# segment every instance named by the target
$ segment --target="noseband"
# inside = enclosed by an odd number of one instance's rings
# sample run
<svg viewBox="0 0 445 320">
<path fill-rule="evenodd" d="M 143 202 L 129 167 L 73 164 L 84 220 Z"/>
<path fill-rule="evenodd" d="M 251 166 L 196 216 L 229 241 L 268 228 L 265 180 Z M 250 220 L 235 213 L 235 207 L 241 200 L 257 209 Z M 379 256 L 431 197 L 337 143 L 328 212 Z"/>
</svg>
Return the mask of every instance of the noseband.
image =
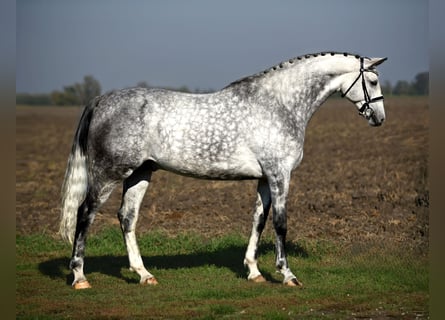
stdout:
<svg viewBox="0 0 445 320">
<path fill-rule="evenodd" d="M 370 104 L 384 99 L 383 95 L 377 97 L 371 98 L 370 98 L 366 85 L 364 76 L 364 72 L 368 71 L 368 72 L 372 71 L 364 68 L 364 58 L 360 56 L 360 73 L 358 76 L 350 86 L 344 93 L 342 93 L 341 97 L 345 97 L 346 95 L 361 77 L 362 81 L 362 86 L 364 94 L 364 101 L 365 101 L 359 110 L 359 114 L 363 116 L 369 120 L 374 114 L 374 110 L 368 105 Z M 360 100 L 356 101 L 352 102 L 355 103 L 362 101 Z"/>
</svg>

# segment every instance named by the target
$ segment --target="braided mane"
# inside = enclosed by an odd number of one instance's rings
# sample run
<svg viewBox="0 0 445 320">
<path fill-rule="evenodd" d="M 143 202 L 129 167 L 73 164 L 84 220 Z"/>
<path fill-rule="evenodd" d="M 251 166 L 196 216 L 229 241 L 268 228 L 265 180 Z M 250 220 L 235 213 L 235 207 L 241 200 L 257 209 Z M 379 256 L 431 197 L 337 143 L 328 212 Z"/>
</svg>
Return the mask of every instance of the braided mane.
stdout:
<svg viewBox="0 0 445 320">
<path fill-rule="evenodd" d="M 346 57 L 353 56 L 357 59 L 361 57 L 360 55 L 351 53 L 343 52 L 320 52 L 316 53 L 308 54 L 298 56 L 294 58 L 289 59 L 262 71 L 242 78 L 235 81 L 229 84 L 226 88 L 243 83 L 249 82 L 257 78 L 267 74 L 278 70 L 285 69 L 290 66 L 296 64 L 300 63 L 305 60 L 322 56 L 329 56 L 342 55 Z"/>
</svg>

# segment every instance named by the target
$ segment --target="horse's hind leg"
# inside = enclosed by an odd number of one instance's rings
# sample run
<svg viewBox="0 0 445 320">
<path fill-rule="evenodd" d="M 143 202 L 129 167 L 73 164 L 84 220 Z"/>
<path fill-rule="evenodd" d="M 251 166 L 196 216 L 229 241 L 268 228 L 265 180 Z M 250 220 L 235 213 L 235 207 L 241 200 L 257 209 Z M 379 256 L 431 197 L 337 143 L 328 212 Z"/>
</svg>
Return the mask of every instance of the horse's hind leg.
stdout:
<svg viewBox="0 0 445 320">
<path fill-rule="evenodd" d="M 248 279 L 255 282 L 264 282 L 265 280 L 261 274 L 258 268 L 257 261 L 257 253 L 259 240 L 262 233 L 263 232 L 271 204 L 270 190 L 267 181 L 263 180 L 259 180 L 257 190 L 257 197 L 253 223 L 252 230 L 247 250 L 245 255 L 244 264 L 249 268 L 249 272 Z"/>
<path fill-rule="evenodd" d="M 140 205 L 151 178 L 151 171 L 143 165 L 134 171 L 132 175 L 125 180 L 123 190 L 122 203 L 118 214 L 128 254 L 130 266 L 130 269 L 138 273 L 140 277 L 140 283 L 153 285 L 157 284 L 157 282 L 153 275 L 147 271 L 143 263 L 137 243 L 135 231 Z"/>
<path fill-rule="evenodd" d="M 80 289 L 91 288 L 83 272 L 85 251 L 87 232 L 89 227 L 93 221 L 96 213 L 99 208 L 108 198 L 115 184 L 111 183 L 96 184 L 90 187 L 85 199 L 78 209 L 75 235 L 72 256 L 70 263 L 70 268 L 73 272 L 74 276 L 74 280 L 72 284 L 75 289 Z"/>
</svg>

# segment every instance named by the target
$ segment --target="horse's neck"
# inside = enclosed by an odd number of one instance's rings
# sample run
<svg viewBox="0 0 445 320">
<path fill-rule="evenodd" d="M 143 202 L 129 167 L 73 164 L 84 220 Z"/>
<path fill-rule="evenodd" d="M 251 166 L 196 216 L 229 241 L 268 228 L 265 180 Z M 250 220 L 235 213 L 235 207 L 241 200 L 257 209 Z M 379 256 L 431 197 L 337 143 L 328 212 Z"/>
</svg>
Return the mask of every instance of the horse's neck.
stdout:
<svg viewBox="0 0 445 320">
<path fill-rule="evenodd" d="M 334 68 L 329 69 L 328 62 L 323 64 L 310 63 L 298 65 L 294 67 L 279 71 L 260 80 L 262 94 L 270 97 L 270 99 L 275 100 L 275 104 L 286 107 L 293 113 L 297 113 L 299 118 L 307 123 L 313 115 L 328 97 L 338 90 L 341 82 L 339 79 L 346 71 L 342 69 Z"/>
</svg>

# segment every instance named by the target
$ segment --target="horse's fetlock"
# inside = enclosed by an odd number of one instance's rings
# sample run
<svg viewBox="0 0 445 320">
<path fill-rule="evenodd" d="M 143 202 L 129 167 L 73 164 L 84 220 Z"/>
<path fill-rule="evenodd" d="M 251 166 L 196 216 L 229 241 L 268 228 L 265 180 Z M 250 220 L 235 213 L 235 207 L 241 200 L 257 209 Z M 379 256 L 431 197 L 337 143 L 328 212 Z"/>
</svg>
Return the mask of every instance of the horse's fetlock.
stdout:
<svg viewBox="0 0 445 320">
<path fill-rule="evenodd" d="M 276 264 L 277 271 L 278 270 L 280 271 L 283 270 L 286 265 L 286 261 L 283 259 L 277 259 Z"/>
<path fill-rule="evenodd" d="M 244 266 L 248 266 L 250 265 L 257 264 L 257 260 L 255 259 L 253 259 L 245 258 L 243 262 Z"/>
<path fill-rule="evenodd" d="M 69 265 L 69 269 L 72 270 L 76 269 L 82 266 L 83 264 L 83 260 L 79 258 L 74 258 L 70 261 Z"/>
</svg>

